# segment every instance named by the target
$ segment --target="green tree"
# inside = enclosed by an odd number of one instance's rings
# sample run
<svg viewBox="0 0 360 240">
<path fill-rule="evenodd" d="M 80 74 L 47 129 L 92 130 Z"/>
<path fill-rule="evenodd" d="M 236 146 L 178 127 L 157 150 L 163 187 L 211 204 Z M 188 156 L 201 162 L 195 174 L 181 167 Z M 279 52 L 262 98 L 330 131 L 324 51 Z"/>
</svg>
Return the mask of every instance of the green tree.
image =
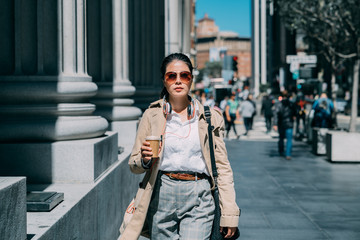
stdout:
<svg viewBox="0 0 360 240">
<path fill-rule="evenodd" d="M 359 0 L 320 0 L 316 1 L 312 0 L 277 0 L 277 7 L 281 16 L 285 22 L 287 28 L 294 30 L 301 30 L 306 34 L 308 38 L 314 41 L 321 46 L 319 54 L 323 54 L 332 67 L 332 98 L 335 99 L 337 93 L 334 91 L 335 77 L 335 71 L 340 64 L 345 61 L 351 61 L 353 64 L 353 71 L 352 102 L 351 117 L 349 131 L 354 132 L 356 128 L 357 106 L 358 96 L 360 57 L 360 7 Z"/>
</svg>

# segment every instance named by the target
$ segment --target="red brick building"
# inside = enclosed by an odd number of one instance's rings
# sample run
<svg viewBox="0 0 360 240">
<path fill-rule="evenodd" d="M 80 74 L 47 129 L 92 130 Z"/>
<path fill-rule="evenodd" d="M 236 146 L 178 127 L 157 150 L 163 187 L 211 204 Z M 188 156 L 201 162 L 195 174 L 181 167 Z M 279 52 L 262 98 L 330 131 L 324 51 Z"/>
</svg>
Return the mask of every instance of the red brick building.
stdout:
<svg viewBox="0 0 360 240">
<path fill-rule="evenodd" d="M 251 42 L 250 38 L 239 37 L 237 33 L 231 32 L 221 32 L 213 19 L 209 18 L 206 13 L 204 17 L 198 21 L 197 32 L 197 41 L 196 45 L 197 55 L 197 68 L 200 69 L 204 68 L 206 62 L 210 61 L 210 58 L 214 59 L 217 50 L 219 53 L 219 59 L 214 60 L 220 60 L 221 56 L 221 52 L 226 52 L 227 55 L 234 55 L 238 57 L 238 69 L 237 76 L 241 79 L 243 79 L 251 77 Z"/>
</svg>

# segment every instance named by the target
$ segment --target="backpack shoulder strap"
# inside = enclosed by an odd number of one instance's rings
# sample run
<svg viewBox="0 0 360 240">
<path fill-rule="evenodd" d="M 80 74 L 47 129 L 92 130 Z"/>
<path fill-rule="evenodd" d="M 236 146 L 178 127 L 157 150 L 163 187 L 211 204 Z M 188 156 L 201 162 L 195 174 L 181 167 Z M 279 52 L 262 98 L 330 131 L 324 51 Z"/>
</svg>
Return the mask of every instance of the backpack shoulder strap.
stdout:
<svg viewBox="0 0 360 240">
<path fill-rule="evenodd" d="M 213 127 L 211 124 L 211 114 L 209 106 L 204 106 L 205 116 L 206 120 L 208 124 L 208 135 L 209 139 L 210 155 L 211 159 L 212 171 L 215 183 L 217 186 L 217 179 L 218 175 L 216 167 L 215 157 L 213 145 L 213 138 L 212 131 Z"/>
</svg>

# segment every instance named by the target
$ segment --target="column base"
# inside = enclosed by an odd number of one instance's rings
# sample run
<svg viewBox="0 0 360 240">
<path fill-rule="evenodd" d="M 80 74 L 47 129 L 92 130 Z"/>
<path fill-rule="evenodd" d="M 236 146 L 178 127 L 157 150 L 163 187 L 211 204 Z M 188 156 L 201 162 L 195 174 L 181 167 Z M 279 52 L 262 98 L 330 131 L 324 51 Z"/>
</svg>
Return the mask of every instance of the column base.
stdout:
<svg viewBox="0 0 360 240">
<path fill-rule="evenodd" d="M 8 143 L 9 142 L 23 142 L 46 141 L 60 141 L 93 138 L 98 137 L 103 135 L 108 127 L 108 123 L 106 119 L 98 116 L 58 116 L 60 117 L 28 118 L 19 119 L 9 120 L 11 119 L 3 120 L 0 119 L 0 142 Z"/>
<path fill-rule="evenodd" d="M 27 183 L 75 183 L 88 183 L 95 182 L 111 165 L 117 161 L 118 149 L 117 138 L 117 133 L 111 132 L 106 132 L 105 136 L 91 139 L 52 142 L 38 143 L 14 143 L 0 144 L 0 154 L 2 157 L 2 166 L 0 169 L 0 175 L 9 176 L 27 176 Z"/>
<path fill-rule="evenodd" d="M 118 133 L 118 145 L 121 146 L 130 146 L 132 149 L 133 144 L 134 144 L 137 131 L 138 124 L 139 120 L 132 120 L 130 121 L 116 121 L 110 122 L 110 131 L 113 131 Z"/>
</svg>

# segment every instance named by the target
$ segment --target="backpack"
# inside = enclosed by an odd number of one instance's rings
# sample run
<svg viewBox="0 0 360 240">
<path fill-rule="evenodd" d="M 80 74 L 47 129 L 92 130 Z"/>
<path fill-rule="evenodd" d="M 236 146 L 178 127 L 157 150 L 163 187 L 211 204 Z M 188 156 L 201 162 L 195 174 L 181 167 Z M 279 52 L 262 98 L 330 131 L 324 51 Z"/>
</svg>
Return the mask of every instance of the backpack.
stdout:
<svg viewBox="0 0 360 240">
<path fill-rule="evenodd" d="M 315 108 L 313 122 L 312 120 L 311 126 L 314 127 L 328 128 L 332 127 L 333 123 L 332 115 L 332 111 L 329 100 L 327 99 L 321 99 L 317 106 Z"/>
<path fill-rule="evenodd" d="M 319 107 L 319 110 L 324 117 L 329 117 L 331 114 L 330 107 L 328 102 L 327 99 L 323 99 L 319 104 L 318 109 Z"/>
</svg>

